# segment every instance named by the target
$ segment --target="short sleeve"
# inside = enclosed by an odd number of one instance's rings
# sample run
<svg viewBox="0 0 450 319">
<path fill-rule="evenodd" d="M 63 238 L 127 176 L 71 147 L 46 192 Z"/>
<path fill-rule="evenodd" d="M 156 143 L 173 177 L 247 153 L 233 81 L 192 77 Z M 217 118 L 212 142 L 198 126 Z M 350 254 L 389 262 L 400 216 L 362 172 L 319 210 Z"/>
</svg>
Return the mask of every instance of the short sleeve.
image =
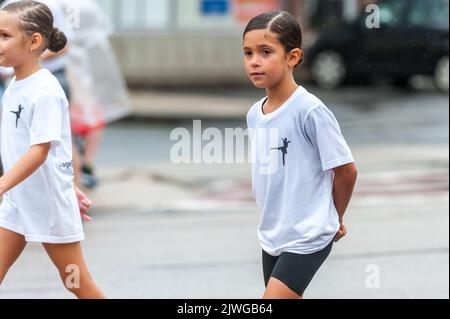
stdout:
<svg viewBox="0 0 450 319">
<path fill-rule="evenodd" d="M 327 171 L 346 164 L 353 163 L 354 161 L 351 151 L 341 132 L 338 122 L 332 112 L 324 106 L 321 105 L 313 109 L 308 115 L 305 121 L 304 128 L 306 134 L 310 142 L 318 149 L 321 161 L 323 171 Z"/>
<path fill-rule="evenodd" d="M 62 98 L 55 94 L 46 94 L 38 97 L 34 100 L 33 107 L 33 112 L 31 121 L 30 138 L 30 145 L 42 144 L 51 142 L 56 143 L 60 143 L 62 138 L 62 129 L 64 109 L 64 102 Z"/>
</svg>

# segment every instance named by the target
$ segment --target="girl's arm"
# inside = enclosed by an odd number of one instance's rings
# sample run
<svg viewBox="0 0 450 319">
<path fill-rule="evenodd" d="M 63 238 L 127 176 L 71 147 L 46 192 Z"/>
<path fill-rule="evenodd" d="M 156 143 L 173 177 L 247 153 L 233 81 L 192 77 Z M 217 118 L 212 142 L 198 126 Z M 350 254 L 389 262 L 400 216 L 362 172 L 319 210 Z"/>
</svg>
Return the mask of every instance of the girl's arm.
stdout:
<svg viewBox="0 0 450 319">
<path fill-rule="evenodd" d="M 356 165 L 352 163 L 334 169 L 334 174 L 333 195 L 334 203 L 339 216 L 340 229 L 336 235 L 335 240 L 336 242 L 347 234 L 347 230 L 344 224 L 344 215 L 347 208 L 350 202 L 354 189 L 356 183 L 357 175 L 357 170 Z"/>
<path fill-rule="evenodd" d="M 68 51 L 67 45 L 64 49 L 56 53 L 52 52 L 48 50 L 43 53 L 40 57 L 41 61 L 47 61 L 53 58 L 58 57 L 67 53 Z"/>
<path fill-rule="evenodd" d="M 29 150 L 13 167 L 13 168 L 0 178 L 0 196 L 12 189 L 30 176 L 44 163 L 47 158 L 51 143 L 44 143 L 46 144 L 33 145 Z M 77 188 L 74 183 L 74 187 L 78 202 L 82 218 L 89 221 L 90 217 L 86 214 L 90 208 L 92 203 L 82 191 Z"/>
<path fill-rule="evenodd" d="M 2 195 L 19 184 L 34 173 L 45 161 L 47 158 L 51 143 L 49 143 L 35 145 L 31 146 L 29 150 L 25 154 L 7 173 L 0 178 L 0 195 Z"/>
</svg>

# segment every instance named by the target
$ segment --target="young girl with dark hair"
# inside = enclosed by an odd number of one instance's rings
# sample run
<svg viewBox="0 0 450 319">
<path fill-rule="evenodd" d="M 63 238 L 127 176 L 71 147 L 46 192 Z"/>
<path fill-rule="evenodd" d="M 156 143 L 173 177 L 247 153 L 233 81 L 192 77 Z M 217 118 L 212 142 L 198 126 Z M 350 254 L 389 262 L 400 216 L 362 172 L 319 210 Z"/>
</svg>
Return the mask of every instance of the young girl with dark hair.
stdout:
<svg viewBox="0 0 450 319">
<path fill-rule="evenodd" d="M 80 298 L 104 298 L 102 293 L 91 278 L 83 257 L 80 241 L 84 239 L 80 213 L 86 213 L 90 205 L 89 200 L 74 186 L 73 178 L 71 134 L 67 97 L 55 76 L 39 65 L 41 54 L 47 49 L 53 52 L 60 52 L 67 44 L 66 35 L 54 27 L 52 13 L 46 5 L 35 1 L 19 1 L 8 5 L 0 11 L 0 65 L 14 68 L 15 75 L 5 92 L 2 100 L 1 147 L 2 160 L 5 173 L 0 179 L 0 194 L 3 198 L 0 208 L 0 284 L 10 268 L 22 252 L 28 242 L 38 242 L 42 244 L 58 270 L 66 288 Z"/>
<path fill-rule="evenodd" d="M 253 193 L 262 215 L 258 233 L 262 248 L 263 269 L 266 288 L 263 298 L 300 299 L 319 268 L 329 255 L 334 242 L 345 236 L 347 231 L 344 222 L 344 214 L 350 201 L 356 180 L 357 172 L 351 152 L 341 133 L 338 123 L 330 110 L 318 98 L 296 83 L 293 72 L 304 60 L 302 48 L 302 31 L 299 23 L 289 12 L 273 11 L 254 17 L 246 27 L 243 38 L 246 72 L 255 86 L 266 90 L 267 97 L 254 104 L 248 113 L 247 119 L 254 154 L 252 171 L 253 181 Z"/>
</svg>

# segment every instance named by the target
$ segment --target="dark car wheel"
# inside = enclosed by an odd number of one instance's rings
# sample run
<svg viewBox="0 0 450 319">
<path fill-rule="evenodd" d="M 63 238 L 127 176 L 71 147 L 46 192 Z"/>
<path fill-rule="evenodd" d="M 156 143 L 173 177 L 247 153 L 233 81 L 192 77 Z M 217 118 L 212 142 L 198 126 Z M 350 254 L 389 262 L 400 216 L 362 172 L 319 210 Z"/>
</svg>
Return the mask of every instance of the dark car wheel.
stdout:
<svg viewBox="0 0 450 319">
<path fill-rule="evenodd" d="M 443 91 L 444 92 L 449 92 L 449 56 L 445 56 L 439 60 L 435 69 L 434 79 L 435 83 L 439 90 Z"/>
<path fill-rule="evenodd" d="M 316 56 L 313 60 L 311 66 L 311 75 L 313 80 L 321 87 L 329 89 L 333 89 L 338 87 L 343 84 L 347 75 L 347 67 L 344 58 L 338 53 L 334 51 L 323 51 Z"/>
</svg>

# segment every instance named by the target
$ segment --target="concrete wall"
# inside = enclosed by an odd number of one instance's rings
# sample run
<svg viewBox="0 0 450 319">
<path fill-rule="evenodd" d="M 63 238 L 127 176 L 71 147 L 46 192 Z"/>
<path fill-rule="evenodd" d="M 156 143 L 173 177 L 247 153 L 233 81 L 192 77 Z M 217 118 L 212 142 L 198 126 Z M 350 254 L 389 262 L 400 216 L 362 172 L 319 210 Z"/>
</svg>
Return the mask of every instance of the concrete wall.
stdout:
<svg viewBox="0 0 450 319">
<path fill-rule="evenodd" d="M 149 24 L 157 22 L 147 14 L 145 19 L 138 19 L 131 14 L 142 15 L 134 11 L 140 7 L 128 5 L 122 8 L 131 11 L 124 15 L 124 11 L 113 10 L 113 2 L 122 3 L 118 0 L 97 0 L 105 3 L 104 6 L 112 16 L 115 16 L 116 32 L 112 37 L 112 43 L 120 64 L 128 83 L 132 86 L 149 86 L 153 85 L 166 86 L 213 85 L 234 85 L 249 84 L 243 68 L 242 39 L 241 33 L 244 27 L 230 15 L 218 16 L 209 16 L 201 15 L 198 6 L 199 0 L 158 0 L 151 5 L 147 4 L 144 11 L 153 10 L 157 7 L 165 13 L 158 25 L 152 28 Z M 304 30 L 304 45 L 306 50 L 318 35 L 308 29 L 311 23 L 309 14 L 314 13 L 314 7 L 322 0 L 284 0 L 282 5 L 301 19 Z M 348 8 L 347 12 L 358 12 L 366 0 L 344 0 Z M 132 21 L 139 22 L 133 30 Z M 121 14 L 119 20 L 113 12 Z M 110 4 L 109 8 L 106 3 Z"/>
<path fill-rule="evenodd" d="M 226 33 L 222 32 L 204 32 L 150 33 L 117 33 L 112 38 L 112 43 L 122 69 L 129 84 L 133 86 L 164 85 L 222 85 L 244 84 L 248 83 L 243 67 L 242 38 L 241 34 L 237 32 Z"/>
</svg>

